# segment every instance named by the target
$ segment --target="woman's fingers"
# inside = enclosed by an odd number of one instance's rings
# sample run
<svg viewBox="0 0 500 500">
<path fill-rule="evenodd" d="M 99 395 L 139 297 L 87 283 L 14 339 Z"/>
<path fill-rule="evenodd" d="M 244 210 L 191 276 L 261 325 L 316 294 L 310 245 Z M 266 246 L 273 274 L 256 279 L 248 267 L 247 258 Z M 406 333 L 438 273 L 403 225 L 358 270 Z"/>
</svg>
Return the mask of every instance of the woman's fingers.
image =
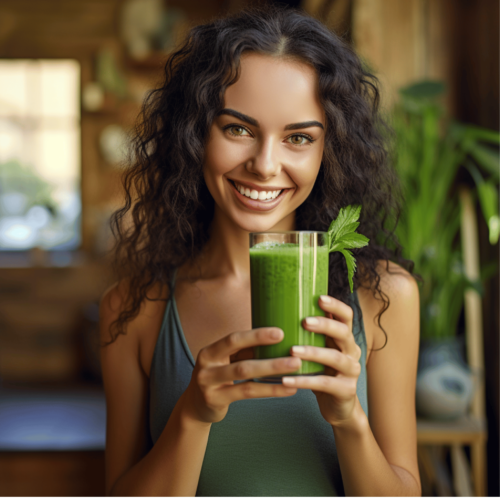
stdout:
<svg viewBox="0 0 500 500">
<path fill-rule="evenodd" d="M 349 377 L 359 377 L 361 370 L 360 362 L 336 349 L 308 346 L 294 346 L 291 351 L 293 356 L 297 356 L 301 359 L 313 361 L 332 368 L 338 372 L 336 373 Z"/>
<path fill-rule="evenodd" d="M 309 331 L 323 334 L 333 339 L 338 347 L 343 353 L 348 355 L 357 360 L 361 357 L 361 351 L 359 347 L 356 343 L 352 332 L 352 328 L 345 323 L 327 317 L 317 316 L 310 318 L 305 318 L 303 322 L 303 327 Z M 308 319 L 312 319 L 312 322 L 307 322 Z"/>
<path fill-rule="evenodd" d="M 250 381 L 230 386 L 223 386 L 215 387 L 207 392 L 209 398 L 213 397 L 214 401 L 228 405 L 233 402 L 246 399 L 276 397 L 285 397 L 293 395 L 297 392 L 297 389 L 285 386 L 281 384 L 269 384 Z"/>
<path fill-rule="evenodd" d="M 229 405 L 233 401 L 250 398 L 271 397 L 283 397 L 295 394 L 296 390 L 285 387 L 281 384 L 264 384 L 253 382 L 234 384 L 234 380 L 244 380 L 277 373 L 287 374 L 293 372 L 297 368 L 283 369 L 280 358 L 272 360 L 258 360 L 248 359 L 231 363 L 231 355 L 241 351 L 246 351 L 255 346 L 276 344 L 280 342 L 284 333 L 278 328 L 272 328 L 262 328 L 241 332 L 234 332 L 215 342 L 201 349 L 198 355 L 190 383 L 183 395 L 183 406 L 186 412 L 201 422 L 210 423 L 221 421 L 227 413 Z M 292 360 L 300 367 L 301 360 Z"/>
<path fill-rule="evenodd" d="M 255 346 L 275 344 L 282 340 L 283 334 L 281 329 L 273 327 L 267 328 L 259 328 L 247 331 L 238 332 L 234 332 L 219 340 L 201 349 L 198 356 L 200 365 L 204 367 L 220 366 L 222 364 L 226 364 L 226 359 L 240 350 Z"/>
<path fill-rule="evenodd" d="M 344 323 L 352 330 L 353 322 L 353 311 L 351 307 L 343 302 L 333 297 L 326 295 L 321 295 L 319 300 L 319 304 L 322 309 L 329 314 L 330 314 L 337 320 Z"/>
<path fill-rule="evenodd" d="M 324 375 L 320 375 L 312 377 L 297 376 L 291 377 L 285 377 L 283 382 L 290 387 L 301 389 L 309 389 L 323 393 L 329 394 L 337 398 L 348 399 L 354 397 L 356 394 L 356 385 L 357 379 L 354 377 L 344 377 L 340 378 Z"/>
<path fill-rule="evenodd" d="M 265 360 L 250 360 L 240 361 L 224 366 L 206 368 L 200 371 L 199 380 L 200 385 L 212 385 L 232 383 L 235 380 L 248 380 L 261 377 L 273 375 L 279 375 L 292 373 L 299 369 L 301 365 L 301 359 L 294 357 L 282 357 Z"/>
</svg>

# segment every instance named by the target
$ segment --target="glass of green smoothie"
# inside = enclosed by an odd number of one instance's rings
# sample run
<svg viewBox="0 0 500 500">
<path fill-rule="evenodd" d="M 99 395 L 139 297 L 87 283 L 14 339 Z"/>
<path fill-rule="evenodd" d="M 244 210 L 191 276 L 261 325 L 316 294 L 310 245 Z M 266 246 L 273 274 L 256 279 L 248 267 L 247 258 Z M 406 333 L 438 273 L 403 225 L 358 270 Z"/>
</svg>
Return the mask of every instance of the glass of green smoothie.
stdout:
<svg viewBox="0 0 500 500">
<path fill-rule="evenodd" d="M 309 316 L 325 316 L 324 311 L 318 306 L 319 295 L 328 295 L 328 270 L 329 262 L 328 233 L 312 231 L 283 231 L 281 232 L 260 232 L 250 233 L 250 257 L 252 328 L 267 327 L 277 327 L 283 329 L 284 339 L 278 344 L 254 347 L 254 359 L 265 359 L 290 356 L 290 348 L 295 345 L 326 347 L 325 335 L 307 331 L 302 326 L 303 319 Z M 302 359 L 302 367 L 295 372 L 255 379 L 256 382 L 281 383 L 282 376 L 299 375 L 316 375 L 324 373 L 324 365 Z"/>
</svg>

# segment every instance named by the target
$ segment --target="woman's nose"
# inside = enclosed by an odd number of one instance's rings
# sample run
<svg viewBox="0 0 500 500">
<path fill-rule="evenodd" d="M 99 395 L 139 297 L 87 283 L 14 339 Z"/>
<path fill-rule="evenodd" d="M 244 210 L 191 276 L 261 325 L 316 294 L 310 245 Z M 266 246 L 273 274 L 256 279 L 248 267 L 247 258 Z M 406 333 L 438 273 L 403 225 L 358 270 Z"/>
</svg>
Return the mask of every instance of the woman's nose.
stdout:
<svg viewBox="0 0 500 500">
<path fill-rule="evenodd" d="M 249 159 L 246 164 L 246 168 L 248 172 L 253 174 L 264 180 L 274 177 L 280 173 L 281 169 L 281 160 L 279 156 L 279 145 L 273 143 L 273 141 L 269 139 L 262 142 Z"/>
</svg>

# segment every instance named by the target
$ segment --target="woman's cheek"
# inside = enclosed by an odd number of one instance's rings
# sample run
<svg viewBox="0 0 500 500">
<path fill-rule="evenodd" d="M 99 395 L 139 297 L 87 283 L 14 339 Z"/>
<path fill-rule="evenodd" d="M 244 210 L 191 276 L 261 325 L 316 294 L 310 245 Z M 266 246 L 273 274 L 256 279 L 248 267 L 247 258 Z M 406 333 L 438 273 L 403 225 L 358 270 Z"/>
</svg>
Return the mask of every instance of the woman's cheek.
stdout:
<svg viewBox="0 0 500 500">
<path fill-rule="evenodd" d="M 205 150 L 205 163 L 207 168 L 216 175 L 223 175 L 234 169 L 245 160 L 244 153 L 244 148 L 237 144 L 232 143 L 224 138 L 217 137 L 209 141 Z"/>
</svg>

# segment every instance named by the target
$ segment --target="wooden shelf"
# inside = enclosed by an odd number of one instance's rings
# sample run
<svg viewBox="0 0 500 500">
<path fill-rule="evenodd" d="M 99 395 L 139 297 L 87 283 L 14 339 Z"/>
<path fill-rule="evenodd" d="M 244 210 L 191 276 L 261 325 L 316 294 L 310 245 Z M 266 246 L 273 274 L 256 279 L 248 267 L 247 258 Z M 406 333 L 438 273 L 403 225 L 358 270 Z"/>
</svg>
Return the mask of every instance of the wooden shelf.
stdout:
<svg viewBox="0 0 500 500">
<path fill-rule="evenodd" d="M 486 440 L 487 434 L 487 429 L 486 420 L 468 415 L 454 421 L 436 421 L 421 419 L 417 419 L 417 436 L 418 444 L 442 444 L 446 443 L 450 444 L 455 443 L 469 444 L 474 441 L 479 440 Z"/>
<path fill-rule="evenodd" d="M 142 59 L 135 59 L 129 56 L 126 59 L 126 65 L 131 68 L 138 70 L 154 70 L 156 71 L 164 66 L 170 54 L 170 52 L 157 51 L 159 52 L 152 52 L 146 57 Z"/>
</svg>

